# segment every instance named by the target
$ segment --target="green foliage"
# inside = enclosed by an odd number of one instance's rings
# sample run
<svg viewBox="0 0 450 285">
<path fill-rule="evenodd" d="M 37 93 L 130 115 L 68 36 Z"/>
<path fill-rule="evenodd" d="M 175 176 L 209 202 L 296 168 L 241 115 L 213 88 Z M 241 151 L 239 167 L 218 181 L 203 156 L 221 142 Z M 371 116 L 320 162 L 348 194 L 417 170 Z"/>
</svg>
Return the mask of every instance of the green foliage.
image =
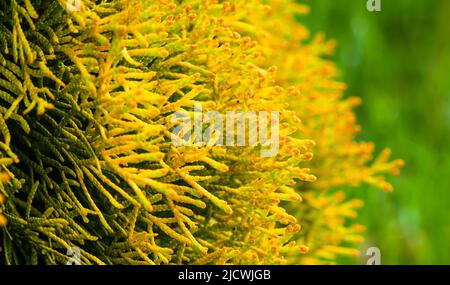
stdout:
<svg viewBox="0 0 450 285">
<path fill-rule="evenodd" d="M 72 247 L 80 247 L 83 264 L 266 263 L 282 263 L 284 252 L 292 250 L 293 243 L 287 243 L 297 230 L 296 219 L 279 206 L 281 200 L 299 201 L 299 196 L 288 185 L 316 179 L 308 170 L 299 166 L 311 156 L 304 156 L 312 145 L 311 141 L 287 138 L 295 129 L 290 125 L 299 121 L 294 112 L 284 109 L 281 115 L 281 139 L 286 141 L 277 157 L 266 159 L 259 157 L 259 151 L 254 147 L 226 149 L 207 145 L 175 148 L 171 142 L 171 114 L 182 108 L 191 112 L 195 102 L 201 102 L 207 108 L 224 109 L 239 109 L 247 104 L 256 110 L 281 111 L 288 92 L 274 86 L 271 72 L 262 71 L 255 63 L 259 60 L 254 43 L 240 36 L 215 17 L 221 15 L 239 18 L 228 6 L 199 1 L 178 5 L 163 1 L 129 1 L 121 0 L 99 3 L 83 1 L 79 11 L 66 11 L 65 1 L 12 1 L 0 4 L 1 16 L 8 20 L 1 24 L 3 42 L 1 55 L 2 118 L 0 125 L 4 141 L 2 148 L 2 167 L 5 173 L 2 190 L 7 199 L 3 210 L 9 225 L 0 232 L 3 243 L 1 261 L 6 264 L 64 263 L 68 259 L 64 251 Z M 255 92 L 256 98 L 246 98 L 250 91 Z M 246 11 L 251 7 L 249 2 L 241 7 Z"/>
<path fill-rule="evenodd" d="M 368 183 L 389 192 L 393 188 L 385 179 L 385 174 L 396 174 L 403 164 L 401 160 L 390 161 L 390 151 L 385 150 L 373 161 L 374 144 L 353 141 L 359 131 L 352 108 L 359 104 L 359 98 L 343 98 L 345 85 L 336 81 L 337 70 L 333 63 L 323 58 L 332 52 L 334 43 L 319 35 L 310 40 L 305 27 L 296 23 L 292 13 L 304 14 L 309 8 L 286 1 L 276 0 L 268 2 L 255 0 L 223 2 L 198 0 L 183 1 L 139 0 L 82 1 L 78 11 L 71 11 L 64 0 L 12 0 L 0 3 L 0 16 L 5 19 L 0 25 L 0 104 L 2 213 L 0 219 L 2 248 L 0 262 L 6 264 L 54 264 L 67 262 L 66 250 L 78 246 L 83 264 L 229 264 L 334 263 L 338 255 L 357 255 L 351 244 L 361 241 L 362 227 L 351 223 L 362 203 L 358 200 L 346 200 L 341 188 Z M 191 146 L 174 146 L 172 129 L 178 126 L 172 120 L 174 111 L 184 110 L 194 117 L 199 115 L 193 106 L 201 102 L 204 111 L 215 110 L 223 113 L 230 110 L 275 111 L 280 113 L 280 148 L 276 157 L 260 157 L 261 145 L 242 147 L 212 146 L 211 141 Z"/>
<path fill-rule="evenodd" d="M 364 131 L 359 138 L 376 140 L 380 146 L 389 145 L 396 155 L 405 159 L 406 165 L 401 176 L 391 180 L 396 190 L 388 194 L 375 191 L 359 191 L 351 196 L 363 199 L 367 204 L 358 221 L 367 226 L 367 242 L 361 246 L 361 251 L 372 245 L 381 248 L 383 264 L 448 264 L 450 260 L 450 229 L 449 225 L 450 185 L 447 173 L 450 166 L 449 145 L 450 135 L 450 87 L 448 78 L 450 62 L 450 32 L 447 20 L 450 15 L 450 1 L 410 1 L 406 0 L 382 1 L 383 10 L 379 13 L 367 13 L 364 1 L 357 1 L 308 0 L 304 2 L 311 6 L 311 16 L 299 20 L 315 31 L 324 31 L 328 37 L 335 38 L 339 43 L 336 54 L 337 63 L 342 71 L 342 77 L 349 87 L 348 94 L 362 97 L 363 103 L 357 113 Z M 346 263 L 355 261 L 346 259 L 340 261 Z"/>
</svg>

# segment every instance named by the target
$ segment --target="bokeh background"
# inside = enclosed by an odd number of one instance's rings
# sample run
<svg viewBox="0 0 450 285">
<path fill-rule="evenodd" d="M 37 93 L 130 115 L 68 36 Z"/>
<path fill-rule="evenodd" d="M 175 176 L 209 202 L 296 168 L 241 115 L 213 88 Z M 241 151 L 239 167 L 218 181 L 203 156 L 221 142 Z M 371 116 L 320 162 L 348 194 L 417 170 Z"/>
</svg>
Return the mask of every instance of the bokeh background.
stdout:
<svg viewBox="0 0 450 285">
<path fill-rule="evenodd" d="M 366 261 L 365 250 L 372 245 L 381 249 L 381 264 L 450 264 L 450 0 L 382 0 L 382 12 L 367 12 L 365 0 L 299 0 L 311 7 L 311 13 L 306 17 L 300 17 L 299 21 L 306 24 L 313 34 L 321 32 L 339 42 L 334 59 L 341 70 L 341 80 L 348 84 L 347 96 L 360 96 L 364 104 L 356 110 L 359 122 L 363 130 L 358 139 L 376 142 L 378 151 L 385 147 L 392 148 L 394 158 L 404 158 L 406 165 L 401 175 L 389 178 L 395 188 L 394 193 L 384 193 L 367 185 L 359 189 L 348 189 L 349 196 L 363 199 L 366 203 L 358 219 L 360 223 L 367 225 L 366 242 L 360 247 L 362 254 L 359 260 L 343 259 L 339 263 L 350 264 L 360 264 Z"/>
</svg>

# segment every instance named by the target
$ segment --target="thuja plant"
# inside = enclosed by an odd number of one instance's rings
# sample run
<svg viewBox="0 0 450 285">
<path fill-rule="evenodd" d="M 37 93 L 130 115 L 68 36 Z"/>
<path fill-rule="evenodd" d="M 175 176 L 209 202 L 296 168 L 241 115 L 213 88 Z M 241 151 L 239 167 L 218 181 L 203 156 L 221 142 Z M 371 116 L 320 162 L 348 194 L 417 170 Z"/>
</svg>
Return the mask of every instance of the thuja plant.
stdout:
<svg viewBox="0 0 450 285">
<path fill-rule="evenodd" d="M 386 173 L 397 173 L 402 161 L 389 161 L 389 151 L 384 151 L 373 161 L 374 145 L 355 141 L 358 129 L 353 110 L 360 100 L 342 97 L 346 85 L 336 81 L 337 71 L 333 63 L 322 58 L 333 51 L 333 42 L 327 41 L 320 35 L 311 39 L 305 27 L 295 21 L 294 15 L 307 13 L 307 7 L 286 1 L 144 0 L 67 1 L 63 0 L 9 0 L 0 2 L 0 166 L 0 264 L 65 264 L 68 260 L 67 251 L 77 247 L 82 264 L 301 264 L 333 263 L 340 254 L 357 254 L 352 245 L 361 240 L 362 226 L 350 223 L 362 201 L 346 200 L 341 188 L 368 183 L 391 192 L 391 186 L 383 179 Z M 203 112 L 216 111 L 221 114 L 231 111 L 277 112 L 279 125 L 279 149 L 277 155 L 266 157 L 259 155 L 263 145 L 223 146 L 202 140 L 200 144 L 174 145 L 174 114 L 182 110 L 194 118 L 199 115 L 194 106 L 200 104 Z M 204 122 L 206 128 L 214 122 Z"/>
</svg>

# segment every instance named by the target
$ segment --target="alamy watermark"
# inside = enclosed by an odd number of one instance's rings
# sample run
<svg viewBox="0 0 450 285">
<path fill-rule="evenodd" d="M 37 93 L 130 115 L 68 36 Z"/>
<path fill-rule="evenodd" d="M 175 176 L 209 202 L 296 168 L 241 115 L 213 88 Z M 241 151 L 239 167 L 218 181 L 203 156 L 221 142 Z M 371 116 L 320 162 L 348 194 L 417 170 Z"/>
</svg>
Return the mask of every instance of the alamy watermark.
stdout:
<svg viewBox="0 0 450 285">
<path fill-rule="evenodd" d="M 175 126 L 172 131 L 172 143 L 176 146 L 247 146 L 255 147 L 259 145 L 261 157 L 273 157 L 277 155 L 279 150 L 279 112 L 275 111 L 268 112 L 264 111 L 255 112 L 253 111 L 228 111 L 223 114 L 213 110 L 203 113 L 202 106 L 199 102 L 194 105 L 193 116 L 185 110 L 178 111 L 173 114 L 171 121 Z M 204 130 L 204 126 L 207 126 Z"/>
<path fill-rule="evenodd" d="M 368 11 L 371 12 L 380 12 L 382 9 L 381 4 L 381 0 L 368 0 L 366 6 Z"/>
<path fill-rule="evenodd" d="M 371 247 L 367 249 L 366 254 L 369 257 L 366 263 L 368 265 L 381 265 L 381 252 L 379 248 L 375 247 Z"/>
<path fill-rule="evenodd" d="M 81 253 L 80 248 L 76 247 L 71 247 L 67 250 L 66 254 L 69 258 L 66 264 L 67 265 L 81 265 Z"/>
<path fill-rule="evenodd" d="M 67 0 L 66 5 L 66 7 L 69 12 L 80 12 L 81 10 L 81 0 Z"/>
</svg>

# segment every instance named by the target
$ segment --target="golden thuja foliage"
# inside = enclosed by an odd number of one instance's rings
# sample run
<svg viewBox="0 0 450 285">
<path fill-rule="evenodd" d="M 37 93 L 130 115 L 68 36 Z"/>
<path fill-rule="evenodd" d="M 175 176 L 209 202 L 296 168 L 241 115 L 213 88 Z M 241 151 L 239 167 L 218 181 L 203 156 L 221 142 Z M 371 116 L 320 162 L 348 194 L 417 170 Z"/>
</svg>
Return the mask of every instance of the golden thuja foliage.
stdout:
<svg viewBox="0 0 450 285">
<path fill-rule="evenodd" d="M 290 101 L 291 106 L 302 120 L 299 135 L 313 139 L 317 144 L 314 150 L 314 158 L 310 164 L 314 174 L 319 178 L 317 182 L 305 185 L 300 185 L 297 189 L 304 199 L 304 204 L 289 205 L 290 211 L 297 213 L 304 230 L 298 235 L 300 242 L 308 245 L 310 251 L 305 255 L 292 257 L 291 261 L 309 264 L 324 263 L 332 263 L 338 255 L 355 255 L 360 254 L 351 245 L 362 240 L 360 233 L 364 230 L 361 225 L 349 225 L 348 219 L 355 218 L 358 210 L 364 203 L 359 200 L 346 201 L 342 189 L 349 186 L 356 187 L 365 182 L 386 191 L 392 191 L 392 187 L 384 178 L 384 174 L 397 174 L 403 165 L 403 160 L 389 161 L 390 151 L 386 149 L 373 161 L 374 143 L 356 142 L 355 138 L 360 129 L 357 124 L 353 108 L 361 103 L 358 97 L 343 98 L 346 85 L 337 81 L 338 71 L 334 63 L 323 58 L 332 54 L 336 43 L 332 40 L 327 41 L 321 33 L 310 40 L 309 31 L 303 26 L 298 24 L 295 15 L 304 15 L 310 10 L 307 6 L 294 4 L 290 1 L 274 0 L 269 7 L 265 7 L 257 12 L 251 10 L 244 15 L 240 15 L 240 19 L 252 22 L 256 28 L 247 31 L 253 33 L 262 44 L 266 60 L 263 66 L 277 65 L 278 69 L 276 84 L 296 89 L 301 93 L 294 101 Z"/>
<path fill-rule="evenodd" d="M 2 214 L 2 210 L 0 207 L 0 226 L 5 226 L 7 224 L 7 220 L 6 219 Z M 5 198 L 1 193 L 0 195 L 0 206 L 4 203 L 5 199 Z"/>
<path fill-rule="evenodd" d="M 344 85 L 335 81 L 336 67 L 321 56 L 332 51 L 332 45 L 321 37 L 309 41 L 306 29 L 294 21 L 292 12 L 304 13 L 307 9 L 287 1 L 141 0 L 79 1 L 79 7 L 68 6 L 65 0 L 9 0 L 0 2 L 0 70 L 1 190 L 0 203 L 9 225 L 0 231 L 1 245 L 0 264 L 67 263 L 66 249 L 79 247 L 83 264 L 260 264 L 332 262 L 339 253 L 354 253 L 341 244 L 359 240 L 360 226 L 347 226 L 346 219 L 354 217 L 360 201 L 345 201 L 339 187 L 365 182 L 391 190 L 383 177 L 384 173 L 397 171 L 400 161 L 389 162 L 387 150 L 372 163 L 373 144 L 354 142 L 358 129 L 352 109 L 358 100 L 342 98 Z M 201 102 L 204 111 L 278 111 L 280 115 L 280 151 L 276 157 L 266 158 L 260 156 L 260 147 L 221 147 L 209 142 L 192 146 L 176 146 L 172 144 L 173 114 L 183 108 L 193 117 L 198 116 L 192 106 Z M 0 226 L 7 223 L 0 214 Z"/>
</svg>

